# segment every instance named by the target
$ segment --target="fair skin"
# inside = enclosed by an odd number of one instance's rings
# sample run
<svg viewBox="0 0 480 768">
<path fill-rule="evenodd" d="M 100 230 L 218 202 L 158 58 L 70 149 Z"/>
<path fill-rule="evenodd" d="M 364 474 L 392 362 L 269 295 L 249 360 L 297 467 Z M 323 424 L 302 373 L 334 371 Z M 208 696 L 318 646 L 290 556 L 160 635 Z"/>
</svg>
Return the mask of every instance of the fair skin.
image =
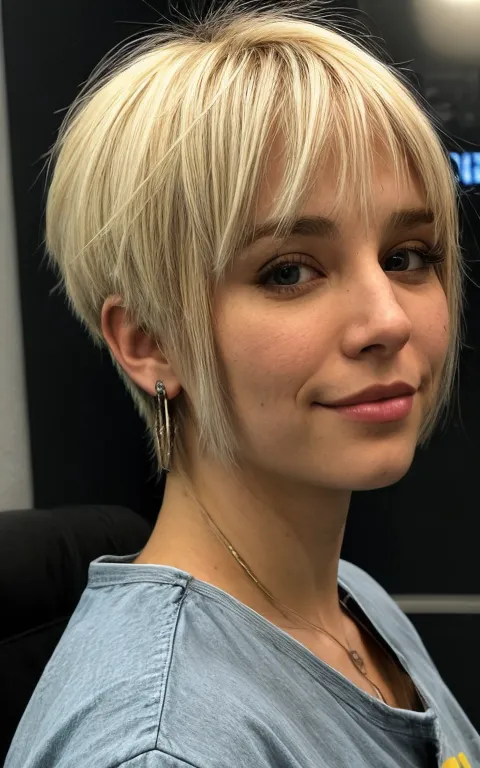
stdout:
<svg viewBox="0 0 480 768">
<path fill-rule="evenodd" d="M 421 257 L 404 249 L 428 250 L 435 240 L 432 222 L 397 228 L 388 224 L 393 212 L 426 208 L 422 190 L 413 177 L 395 186 L 388 164 L 379 158 L 375 179 L 375 217 L 368 232 L 354 209 L 337 215 L 335 236 L 295 235 L 280 245 L 270 236 L 250 246 L 233 264 L 215 296 L 215 332 L 225 383 L 232 397 L 241 449 L 238 468 L 235 472 L 198 453 L 193 428 L 189 433 L 190 461 L 189 473 L 194 493 L 261 582 L 277 599 L 363 654 L 371 679 L 377 684 L 393 707 L 402 704 L 380 654 L 359 626 L 341 610 L 338 599 L 337 572 L 351 492 L 387 486 L 403 477 L 412 462 L 419 430 L 436 390 L 448 343 L 448 315 L 445 295 L 433 268 L 425 268 Z M 335 642 L 272 605 L 212 532 L 183 480 L 173 471 L 168 475 L 162 509 L 152 536 L 136 562 L 172 565 L 223 589 L 283 629 L 363 689 L 372 694 L 372 689 Z M 182 387 L 173 362 L 162 355 L 154 341 L 126 321 L 117 296 L 108 298 L 102 312 L 103 334 L 117 360 L 139 386 L 154 396 L 156 380 L 163 380 L 170 400 Z M 410 414 L 400 421 L 373 424 L 353 422 L 336 411 L 312 404 L 333 402 L 376 384 L 402 380 L 416 389 Z M 332 216 L 333 168 L 328 167 L 319 178 L 301 215 Z M 264 223 L 283 168 L 274 152 L 259 198 L 255 224 Z M 279 267 L 260 288 L 257 271 L 278 260 L 277 253 L 294 266 L 282 271 Z M 399 250 L 407 271 L 390 271 L 388 258 Z M 299 287 L 296 293 L 275 291 L 282 283 Z"/>
</svg>

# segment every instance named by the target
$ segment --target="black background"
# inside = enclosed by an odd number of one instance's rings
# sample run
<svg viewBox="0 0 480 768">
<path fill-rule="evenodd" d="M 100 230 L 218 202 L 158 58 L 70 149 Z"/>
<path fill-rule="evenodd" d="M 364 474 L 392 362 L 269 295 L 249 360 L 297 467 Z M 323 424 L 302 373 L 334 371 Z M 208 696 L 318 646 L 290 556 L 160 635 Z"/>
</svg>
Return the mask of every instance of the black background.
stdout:
<svg viewBox="0 0 480 768">
<path fill-rule="evenodd" d="M 70 315 L 63 297 L 53 290 L 57 280 L 47 267 L 42 244 L 43 230 L 44 179 L 42 157 L 53 143 L 62 115 L 95 65 L 116 43 L 152 26 L 167 7 L 157 2 L 156 9 L 140 0 L 3 0 L 3 23 L 11 145 L 35 503 L 40 508 L 66 503 L 115 503 L 129 506 L 153 521 L 161 504 L 161 489 L 153 479 L 153 469 L 147 462 L 145 431 L 105 352 L 96 349 L 78 322 Z M 459 384 L 447 425 L 436 433 L 427 450 L 419 451 L 409 475 L 395 486 L 384 490 L 354 495 L 343 556 L 365 568 L 391 593 L 480 593 L 478 558 L 479 531 L 477 492 L 480 461 L 479 335 L 478 268 L 476 264 L 477 196 L 474 190 L 464 192 L 463 207 L 465 256 L 471 278 L 467 284 L 466 336 L 461 360 Z M 480 636 L 478 616 L 413 616 L 431 653 L 454 692 L 479 728 L 480 708 L 475 695 L 479 673 L 476 651 Z M 388 14 L 376 14 L 374 1 L 367 10 L 374 15 L 369 22 L 376 33 L 383 33 L 395 58 L 406 60 L 411 53 L 399 22 L 397 39 L 388 24 Z M 458 135 L 455 123 L 450 148 L 455 149 L 467 140 L 480 142 L 480 137 Z M 407 2 L 390 0 L 398 15 Z"/>
</svg>

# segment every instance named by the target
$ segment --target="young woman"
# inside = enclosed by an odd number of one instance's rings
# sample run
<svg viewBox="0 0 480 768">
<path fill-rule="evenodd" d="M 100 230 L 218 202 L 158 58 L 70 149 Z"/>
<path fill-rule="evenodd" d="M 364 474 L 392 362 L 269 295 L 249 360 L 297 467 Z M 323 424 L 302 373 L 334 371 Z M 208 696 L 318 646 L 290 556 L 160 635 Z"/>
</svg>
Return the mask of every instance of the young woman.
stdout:
<svg viewBox="0 0 480 768">
<path fill-rule="evenodd" d="M 461 282 L 454 183 L 448 159 L 422 109 L 395 74 L 350 39 L 295 11 L 232 6 L 160 33 L 104 73 L 68 114 L 58 141 L 47 212 L 47 243 L 74 309 L 98 342 L 106 343 L 156 441 L 159 468 L 168 472 L 164 502 L 153 534 L 142 552 L 126 557 L 104 556 L 91 564 L 88 585 L 27 709 L 7 757 L 6 768 L 418 768 L 480 765 L 480 738 L 438 673 L 413 626 L 390 597 L 368 574 L 339 558 L 351 492 L 393 484 L 408 471 L 416 446 L 429 434 L 449 395 L 457 357 Z"/>
</svg>

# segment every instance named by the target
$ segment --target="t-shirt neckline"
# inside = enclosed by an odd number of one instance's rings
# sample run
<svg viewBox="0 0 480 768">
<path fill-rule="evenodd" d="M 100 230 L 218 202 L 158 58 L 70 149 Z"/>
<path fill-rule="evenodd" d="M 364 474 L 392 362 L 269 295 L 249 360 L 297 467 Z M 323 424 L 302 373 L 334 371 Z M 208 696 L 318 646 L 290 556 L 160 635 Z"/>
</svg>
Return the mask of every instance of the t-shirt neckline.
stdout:
<svg viewBox="0 0 480 768">
<path fill-rule="evenodd" d="M 436 715 L 423 688 L 412 675 L 402 654 L 392 641 L 369 614 L 360 598 L 355 592 L 355 587 L 339 573 L 338 584 L 363 613 L 375 630 L 397 657 L 412 679 L 428 709 L 422 712 L 393 708 L 364 691 L 337 670 L 323 661 L 299 641 L 229 593 L 210 583 L 196 578 L 189 573 L 176 567 L 162 564 L 137 564 L 133 562 L 140 552 L 129 555 L 105 555 L 94 560 L 90 565 L 88 586 L 97 587 L 123 583 L 155 582 L 185 588 L 187 597 L 189 591 L 199 594 L 212 600 L 231 610 L 254 626 L 257 631 L 298 663 L 310 674 L 322 683 L 333 695 L 370 722 L 374 722 L 379 726 L 402 734 L 434 737 Z"/>
</svg>

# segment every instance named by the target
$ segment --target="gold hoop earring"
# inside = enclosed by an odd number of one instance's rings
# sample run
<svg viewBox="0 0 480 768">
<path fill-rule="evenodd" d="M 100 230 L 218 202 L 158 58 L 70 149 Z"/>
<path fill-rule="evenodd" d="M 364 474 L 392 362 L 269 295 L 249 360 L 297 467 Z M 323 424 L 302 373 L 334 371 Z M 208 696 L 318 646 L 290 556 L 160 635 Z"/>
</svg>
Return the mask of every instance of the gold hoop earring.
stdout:
<svg viewBox="0 0 480 768">
<path fill-rule="evenodd" d="M 171 468 L 171 459 L 173 447 L 173 426 L 169 411 L 168 400 L 166 390 L 162 381 L 157 381 L 155 387 L 156 391 L 155 416 L 155 437 L 158 457 L 162 471 L 170 472 Z"/>
</svg>

